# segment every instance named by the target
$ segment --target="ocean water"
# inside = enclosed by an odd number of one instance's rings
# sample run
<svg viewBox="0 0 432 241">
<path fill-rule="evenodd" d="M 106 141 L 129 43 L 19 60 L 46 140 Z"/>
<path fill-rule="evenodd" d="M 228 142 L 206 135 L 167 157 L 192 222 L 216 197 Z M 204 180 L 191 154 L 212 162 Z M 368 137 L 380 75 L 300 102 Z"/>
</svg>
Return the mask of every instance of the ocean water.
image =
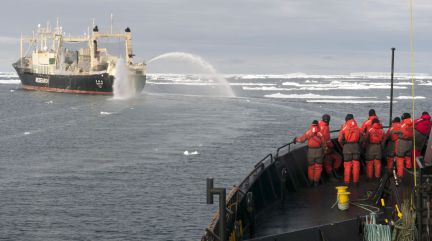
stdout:
<svg viewBox="0 0 432 241">
<path fill-rule="evenodd" d="M 385 73 L 356 73 L 349 75 L 310 75 L 299 73 L 283 75 L 225 75 L 237 97 L 220 97 L 219 84 L 207 76 L 168 74 L 150 74 L 144 92 L 138 97 L 127 100 L 113 100 L 109 97 L 25 91 L 20 89 L 19 81 L 14 73 L 0 73 L 1 126 L 0 149 L 0 239 L 13 240 L 199 240 L 218 205 L 207 205 L 205 198 L 205 178 L 215 177 L 215 186 L 229 188 L 238 183 L 250 172 L 256 162 L 307 129 L 312 119 L 319 119 L 324 112 L 332 116 L 331 129 L 337 129 L 347 113 L 353 113 L 359 123 L 366 119 L 369 108 L 375 108 L 380 118 L 387 124 L 389 113 L 389 76 Z M 411 82 L 407 74 L 396 74 L 394 116 L 411 111 Z M 432 76 L 416 74 L 416 112 L 430 111 Z"/>
</svg>

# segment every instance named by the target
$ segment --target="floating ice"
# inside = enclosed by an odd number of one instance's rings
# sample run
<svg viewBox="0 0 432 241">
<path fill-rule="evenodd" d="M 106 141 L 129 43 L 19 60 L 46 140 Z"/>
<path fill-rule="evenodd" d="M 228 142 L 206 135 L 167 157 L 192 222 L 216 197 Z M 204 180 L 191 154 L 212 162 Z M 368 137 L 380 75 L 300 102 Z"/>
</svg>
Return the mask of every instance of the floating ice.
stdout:
<svg viewBox="0 0 432 241">
<path fill-rule="evenodd" d="M 20 84 L 20 80 L 18 79 L 0 79 L 0 84 Z"/>
<path fill-rule="evenodd" d="M 53 104 L 53 100 L 49 100 L 51 101 L 44 102 L 47 104 Z"/>
<path fill-rule="evenodd" d="M 281 84 L 284 86 L 293 86 L 298 87 L 299 90 L 355 90 L 378 89 L 390 89 L 390 83 L 381 83 L 359 82 L 352 82 L 344 81 L 335 80 L 325 83 L 302 84 L 297 82 L 288 81 Z M 395 84 L 394 89 L 405 89 L 408 87 L 404 86 L 398 86 L 398 84 Z M 401 84 L 405 85 L 405 83 Z"/>
<path fill-rule="evenodd" d="M 375 103 L 389 103 L 389 101 L 371 100 L 350 100 L 342 99 L 344 100 L 326 99 L 319 99 L 317 100 L 306 100 L 306 102 L 311 103 L 341 103 L 354 104 L 358 104 Z M 398 101 L 394 101 L 395 103 Z"/>
<path fill-rule="evenodd" d="M 258 74 L 254 75 L 248 74 L 238 74 L 224 75 L 228 78 L 243 79 L 381 79 L 390 80 L 390 72 L 364 72 L 362 73 L 353 73 L 346 75 L 314 75 L 302 73 L 278 74 Z M 394 73 L 394 79 L 399 79 L 408 80 L 412 78 L 410 73 Z M 419 73 L 414 73 L 414 79 L 418 80 L 423 79 L 432 79 L 432 78 L 429 74 Z"/>
<path fill-rule="evenodd" d="M 189 82 L 157 82 L 147 81 L 148 84 L 157 85 L 181 85 L 198 86 L 214 86 L 219 85 L 221 84 L 215 83 L 207 83 Z"/>
<path fill-rule="evenodd" d="M 24 132 L 24 135 L 28 135 L 32 133 L 29 132 Z"/>
<path fill-rule="evenodd" d="M 283 88 L 272 86 L 256 87 L 247 87 L 245 86 L 241 88 L 244 90 L 254 90 L 271 91 L 283 91 L 294 90 L 292 89 L 287 88 Z"/>
<path fill-rule="evenodd" d="M 15 90 L 11 89 L 10 92 L 15 92 Z"/>
<path fill-rule="evenodd" d="M 399 97 L 394 97 L 394 99 L 404 100 L 413 99 L 412 96 L 397 96 Z M 415 96 L 414 99 L 426 99 L 426 97 L 422 96 Z M 390 99 L 390 96 L 387 96 L 387 99 Z"/>
<path fill-rule="evenodd" d="M 112 112 L 107 112 L 101 111 L 100 114 L 103 115 L 110 115 L 114 113 Z"/>
<path fill-rule="evenodd" d="M 349 99 L 347 100 L 354 99 L 374 99 L 377 97 L 369 97 L 349 96 L 337 96 L 323 95 L 319 95 L 310 93 L 306 94 L 286 94 L 276 93 L 274 94 L 264 95 L 264 97 L 271 98 L 276 98 L 295 99 Z"/>
<path fill-rule="evenodd" d="M 190 152 L 186 150 L 186 152 L 185 150 L 183 154 L 186 156 L 193 155 L 198 155 L 199 154 L 198 151 L 194 151 Z"/>
<path fill-rule="evenodd" d="M 251 82 L 239 83 L 235 82 L 233 83 L 228 83 L 232 86 L 276 86 L 276 84 L 272 83 L 249 83 Z"/>
</svg>

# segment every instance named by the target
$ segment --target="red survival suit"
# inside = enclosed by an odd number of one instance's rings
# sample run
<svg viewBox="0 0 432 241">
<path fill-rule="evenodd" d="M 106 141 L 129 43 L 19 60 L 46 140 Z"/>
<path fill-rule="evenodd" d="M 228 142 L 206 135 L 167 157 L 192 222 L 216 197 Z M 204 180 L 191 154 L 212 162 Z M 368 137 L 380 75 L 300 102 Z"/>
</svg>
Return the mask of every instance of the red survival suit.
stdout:
<svg viewBox="0 0 432 241">
<path fill-rule="evenodd" d="M 340 155 L 335 152 L 333 148 L 333 144 L 331 141 L 330 132 L 328 123 L 320 119 L 319 123 L 320 131 L 322 134 L 324 138 L 327 147 L 327 151 L 324 154 L 324 161 L 323 159 L 324 167 L 325 169 L 327 174 L 331 174 L 334 168 L 334 170 L 335 170 L 339 168 L 341 164 L 342 161 Z"/>
<path fill-rule="evenodd" d="M 357 185 L 359 181 L 360 167 L 360 146 L 361 136 L 360 129 L 354 119 L 349 119 L 341 128 L 338 138 L 339 143 L 343 146 L 344 164 L 344 182 L 349 185 L 351 174 L 351 168 L 352 170 L 353 182 Z"/>
<path fill-rule="evenodd" d="M 396 148 L 396 153 L 397 157 L 396 161 L 397 173 L 398 177 L 403 177 L 404 167 L 404 161 L 405 163 L 405 167 L 408 168 L 412 168 L 412 164 L 411 155 L 412 149 L 413 127 L 413 122 L 411 118 L 405 118 L 407 119 L 403 119 L 399 133 L 399 137 L 397 141 Z"/>
<path fill-rule="evenodd" d="M 387 167 L 390 172 L 393 168 L 393 161 L 396 155 L 396 144 L 399 137 L 398 138 L 399 135 L 394 133 L 399 133 L 401 128 L 401 123 L 399 122 L 393 122 L 391 126 L 388 130 L 385 138 L 388 142 L 387 143 L 386 149 L 387 159 Z"/>
<path fill-rule="evenodd" d="M 377 119 L 379 118 L 375 115 L 371 116 L 369 116 L 367 120 L 364 121 L 361 127 L 361 131 L 362 133 L 366 133 L 368 129 L 369 130 L 372 126 L 372 123 L 373 119 Z"/>
<path fill-rule="evenodd" d="M 323 135 L 320 131 L 319 126 L 315 124 L 311 124 L 309 131 L 308 129 L 301 137 L 297 137 L 295 141 L 303 143 L 303 142 L 307 141 L 308 149 L 307 157 L 308 159 L 308 178 L 311 183 L 318 183 L 321 177 L 323 157 L 325 146 L 325 140 Z"/>
<path fill-rule="evenodd" d="M 426 141 L 429 136 L 431 129 L 431 116 L 427 113 L 423 113 L 422 116 L 414 121 L 415 131 L 415 155 L 416 157 L 421 155 L 421 152 L 426 142 Z"/>
<path fill-rule="evenodd" d="M 382 148 L 382 143 L 384 139 L 384 132 L 382 128 L 380 123 L 373 123 L 371 128 L 369 128 L 366 132 L 365 138 L 366 142 L 366 154 L 365 152 L 367 170 L 366 171 L 367 177 L 371 179 L 372 177 L 379 178 L 381 174 L 381 170 Z M 374 171 L 375 168 L 375 173 Z"/>
</svg>

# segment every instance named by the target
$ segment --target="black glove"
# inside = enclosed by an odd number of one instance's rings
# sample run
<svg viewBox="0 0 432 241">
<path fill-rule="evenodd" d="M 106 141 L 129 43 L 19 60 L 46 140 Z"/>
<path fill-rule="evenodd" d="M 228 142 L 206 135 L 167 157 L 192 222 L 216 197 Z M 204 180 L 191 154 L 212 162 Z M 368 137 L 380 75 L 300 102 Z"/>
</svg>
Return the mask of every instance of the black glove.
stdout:
<svg viewBox="0 0 432 241">
<path fill-rule="evenodd" d="M 296 138 L 295 136 L 292 142 L 295 144 L 296 144 L 297 140 L 296 142 Z"/>
</svg>

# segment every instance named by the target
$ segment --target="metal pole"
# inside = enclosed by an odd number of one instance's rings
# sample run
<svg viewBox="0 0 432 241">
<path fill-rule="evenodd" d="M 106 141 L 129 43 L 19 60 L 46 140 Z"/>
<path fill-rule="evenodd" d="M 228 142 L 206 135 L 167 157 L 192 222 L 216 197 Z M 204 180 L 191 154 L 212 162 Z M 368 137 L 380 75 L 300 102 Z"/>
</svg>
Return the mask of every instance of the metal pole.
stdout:
<svg viewBox="0 0 432 241">
<path fill-rule="evenodd" d="M 220 213 L 219 220 L 219 227 L 220 239 L 221 241 L 225 241 L 226 240 L 225 236 L 226 218 L 225 220 L 226 206 L 226 189 L 224 188 L 218 188 L 217 191 L 219 191 L 219 209 Z"/>
<path fill-rule="evenodd" d="M 225 220 L 226 212 L 226 189 L 224 188 L 214 188 L 214 182 L 213 178 L 207 178 L 206 188 L 207 198 L 207 204 L 213 204 L 213 196 L 214 194 L 219 195 L 219 240 L 222 241 L 226 241 L 225 233 L 226 223 L 226 218 Z"/>
<path fill-rule="evenodd" d="M 391 48 L 392 52 L 391 69 L 391 85 L 390 102 L 390 113 L 389 126 L 391 126 L 392 122 L 392 118 L 393 100 L 393 86 L 394 80 L 393 82 L 394 74 L 394 56 L 395 48 Z"/>
<path fill-rule="evenodd" d="M 21 32 L 20 43 L 20 67 L 24 66 L 23 65 L 23 36 Z"/>
</svg>

